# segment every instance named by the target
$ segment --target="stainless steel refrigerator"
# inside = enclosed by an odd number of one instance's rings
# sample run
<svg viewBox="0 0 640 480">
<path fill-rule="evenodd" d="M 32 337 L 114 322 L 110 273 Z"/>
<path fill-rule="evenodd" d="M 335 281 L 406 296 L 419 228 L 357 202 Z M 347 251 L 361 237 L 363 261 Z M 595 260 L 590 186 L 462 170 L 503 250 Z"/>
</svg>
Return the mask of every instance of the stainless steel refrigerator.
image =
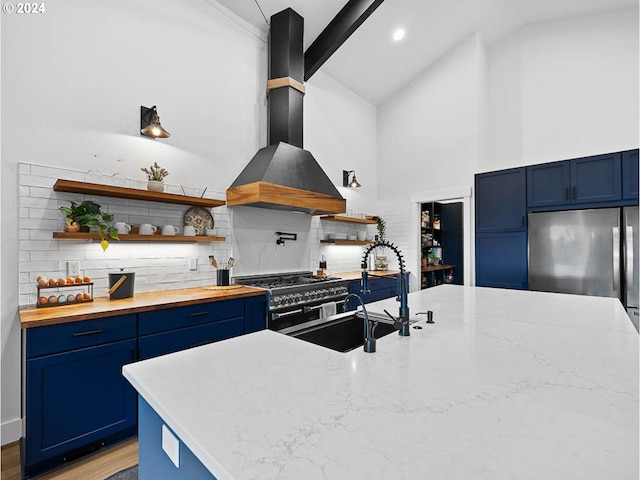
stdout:
<svg viewBox="0 0 640 480">
<path fill-rule="evenodd" d="M 529 289 L 532 290 L 619 298 L 627 310 L 634 325 L 638 331 L 639 281 L 638 229 L 639 213 L 638 206 L 630 207 L 530 213 L 528 219 L 529 255 Z"/>
</svg>

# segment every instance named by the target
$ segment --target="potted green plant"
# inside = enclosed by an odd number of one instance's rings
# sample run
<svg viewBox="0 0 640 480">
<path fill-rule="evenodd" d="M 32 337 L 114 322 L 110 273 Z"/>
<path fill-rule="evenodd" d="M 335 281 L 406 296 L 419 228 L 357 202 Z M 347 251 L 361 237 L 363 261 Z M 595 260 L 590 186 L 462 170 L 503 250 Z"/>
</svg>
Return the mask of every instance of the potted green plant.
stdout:
<svg viewBox="0 0 640 480">
<path fill-rule="evenodd" d="M 147 176 L 148 180 L 147 189 L 151 191 L 162 192 L 164 191 L 164 184 L 162 183 L 164 179 L 169 173 L 166 169 L 161 167 L 155 162 L 149 169 L 145 168 L 140 168 Z"/>
<path fill-rule="evenodd" d="M 108 247 L 109 243 L 105 236 L 106 233 L 112 239 L 119 240 L 117 229 L 112 226 L 114 217 L 110 214 L 101 212 L 101 206 L 93 201 L 87 200 L 78 203 L 71 201 L 69 207 L 64 206 L 59 209 L 65 216 L 65 232 L 89 231 L 92 228 L 97 228 L 101 238 L 101 246 L 105 251 Z"/>
<path fill-rule="evenodd" d="M 374 216 L 371 218 L 377 222 L 378 238 L 379 242 L 384 242 L 386 239 L 385 234 L 386 236 L 386 224 L 383 218 L 379 216 Z"/>
</svg>

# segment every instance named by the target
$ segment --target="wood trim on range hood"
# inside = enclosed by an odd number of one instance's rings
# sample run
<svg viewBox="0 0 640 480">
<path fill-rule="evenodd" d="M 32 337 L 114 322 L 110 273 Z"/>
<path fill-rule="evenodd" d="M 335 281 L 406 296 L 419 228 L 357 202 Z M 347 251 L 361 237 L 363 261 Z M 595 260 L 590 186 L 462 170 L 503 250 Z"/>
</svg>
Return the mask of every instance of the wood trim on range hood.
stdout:
<svg viewBox="0 0 640 480">
<path fill-rule="evenodd" d="M 256 182 L 229 188 L 227 192 L 227 206 L 242 205 L 270 208 L 317 215 L 344 213 L 346 209 L 346 200 L 327 195 L 265 182 Z"/>
<path fill-rule="evenodd" d="M 289 7 L 271 17 L 268 95 L 268 123 L 269 145 L 258 151 L 227 190 L 227 206 L 244 205 L 314 214 L 334 214 L 346 212 L 346 202 L 334 184 L 310 152 L 303 149 L 303 123 L 304 71 L 303 41 L 304 19 Z"/>
</svg>

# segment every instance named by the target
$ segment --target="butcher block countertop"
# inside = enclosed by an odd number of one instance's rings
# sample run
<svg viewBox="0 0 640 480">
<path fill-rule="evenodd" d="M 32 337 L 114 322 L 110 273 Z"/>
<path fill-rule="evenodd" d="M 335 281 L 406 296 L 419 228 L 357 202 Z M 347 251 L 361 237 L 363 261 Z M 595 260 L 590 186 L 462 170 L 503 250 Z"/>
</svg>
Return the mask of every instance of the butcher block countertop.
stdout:
<svg viewBox="0 0 640 480">
<path fill-rule="evenodd" d="M 107 297 L 96 297 L 93 302 L 44 308 L 36 308 L 30 306 L 20 310 L 21 328 L 28 328 L 59 324 L 155 310 L 249 297 L 263 295 L 267 291 L 263 289 L 243 286 L 243 287 L 224 290 L 220 290 L 202 287 L 160 291 L 136 294 L 130 298 L 111 300 Z"/>
<path fill-rule="evenodd" d="M 351 272 L 342 272 L 332 273 L 327 276 L 340 278 L 344 280 L 360 280 L 362 277 L 362 271 L 353 271 Z M 373 277 L 378 276 L 396 276 L 400 274 L 400 271 L 390 270 L 377 270 L 375 271 L 369 271 L 367 273 Z"/>
</svg>

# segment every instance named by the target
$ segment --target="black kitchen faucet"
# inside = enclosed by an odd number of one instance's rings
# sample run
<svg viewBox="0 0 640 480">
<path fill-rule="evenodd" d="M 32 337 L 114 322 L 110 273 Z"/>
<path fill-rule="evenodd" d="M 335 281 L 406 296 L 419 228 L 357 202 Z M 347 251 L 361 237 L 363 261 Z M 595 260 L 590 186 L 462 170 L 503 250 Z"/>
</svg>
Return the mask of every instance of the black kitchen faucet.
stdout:
<svg viewBox="0 0 640 480">
<path fill-rule="evenodd" d="M 404 266 L 404 260 L 403 256 L 397 247 L 392 243 L 381 241 L 372 245 L 365 251 L 361 265 L 362 271 L 361 289 L 362 293 L 369 293 L 368 282 L 368 277 L 378 275 L 368 273 L 367 269 L 368 263 L 368 256 L 373 249 L 380 247 L 388 247 L 395 253 L 398 259 L 400 274 L 398 278 L 397 289 L 397 295 L 396 299 L 400 302 L 399 315 L 397 318 L 392 315 L 386 310 L 383 311 L 393 320 L 394 327 L 399 330 L 401 336 L 410 336 L 409 323 L 408 290 L 408 280 L 405 275 Z"/>
<path fill-rule="evenodd" d="M 405 275 L 404 266 L 404 259 L 398 248 L 394 244 L 386 242 L 377 242 L 369 247 L 364 253 L 362 263 L 361 293 L 365 294 L 370 292 L 368 285 L 368 276 L 383 276 L 367 273 L 368 257 L 371 251 L 378 247 L 388 247 L 396 254 L 399 264 L 400 274 L 398 278 L 397 289 L 398 293 L 396 299 L 400 302 L 399 315 L 397 318 L 392 315 L 386 310 L 383 311 L 389 316 L 392 321 L 392 325 L 399 331 L 399 335 L 404 336 L 410 336 L 408 297 L 408 281 Z M 378 321 L 371 321 L 368 316 L 363 300 L 358 294 L 349 294 L 344 300 L 345 308 L 349 298 L 357 298 L 362 307 L 364 316 L 364 352 L 372 353 L 376 351 L 376 341 L 374 334 Z"/>
</svg>

